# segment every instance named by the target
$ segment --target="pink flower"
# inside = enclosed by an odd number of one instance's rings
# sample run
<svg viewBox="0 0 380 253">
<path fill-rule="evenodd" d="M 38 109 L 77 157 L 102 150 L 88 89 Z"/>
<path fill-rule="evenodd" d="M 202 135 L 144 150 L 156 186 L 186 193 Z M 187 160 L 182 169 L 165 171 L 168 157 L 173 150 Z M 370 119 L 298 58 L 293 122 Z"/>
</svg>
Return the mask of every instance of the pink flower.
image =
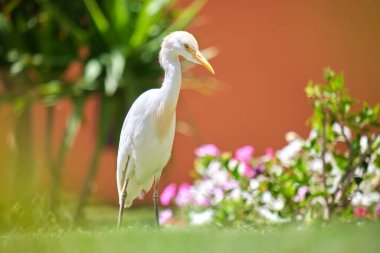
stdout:
<svg viewBox="0 0 380 253">
<path fill-rule="evenodd" d="M 171 200 L 173 199 L 176 193 L 176 186 L 173 182 L 172 184 L 169 184 L 163 191 L 160 197 L 160 201 L 163 206 L 166 206 L 170 205 Z"/>
<path fill-rule="evenodd" d="M 160 211 L 159 216 L 159 222 L 160 224 L 164 224 L 168 222 L 173 216 L 173 213 L 171 209 L 167 209 Z"/>
<path fill-rule="evenodd" d="M 190 202 L 191 198 L 190 189 L 190 184 L 187 183 L 183 183 L 179 186 L 177 196 L 175 200 L 177 205 L 180 207 L 181 207 L 185 205 Z"/>
<path fill-rule="evenodd" d="M 238 171 L 240 175 L 243 175 L 249 178 L 252 178 L 256 176 L 256 172 L 251 166 L 248 162 L 241 162 L 238 168 Z"/>
<path fill-rule="evenodd" d="M 271 160 L 275 158 L 275 154 L 273 148 L 268 147 L 268 148 L 265 149 L 265 155 Z"/>
<path fill-rule="evenodd" d="M 196 149 L 195 152 L 196 156 L 200 157 L 207 156 L 216 156 L 220 155 L 220 151 L 215 145 L 211 144 L 205 144 Z"/>
<path fill-rule="evenodd" d="M 304 200 L 306 196 L 306 195 L 309 191 L 309 188 L 306 186 L 301 186 L 298 190 L 297 194 L 294 198 L 294 202 L 300 202 Z"/>
<path fill-rule="evenodd" d="M 254 149 L 252 146 L 247 145 L 242 147 L 237 150 L 236 150 L 235 154 L 235 158 L 240 161 L 243 162 L 249 162 L 251 159 L 253 155 Z"/>
<path fill-rule="evenodd" d="M 354 216 L 359 217 L 360 217 L 364 216 L 367 212 L 367 208 L 363 207 L 361 207 L 357 208 L 354 212 Z"/>
<path fill-rule="evenodd" d="M 380 214 L 380 203 L 378 203 L 375 208 L 376 213 L 379 214 Z"/>
</svg>

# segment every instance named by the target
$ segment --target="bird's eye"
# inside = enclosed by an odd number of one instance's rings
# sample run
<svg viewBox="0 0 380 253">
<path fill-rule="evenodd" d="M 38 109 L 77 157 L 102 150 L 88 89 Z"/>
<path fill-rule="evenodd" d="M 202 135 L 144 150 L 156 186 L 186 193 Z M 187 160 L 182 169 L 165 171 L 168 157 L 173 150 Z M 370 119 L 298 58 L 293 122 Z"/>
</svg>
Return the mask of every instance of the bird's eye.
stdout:
<svg viewBox="0 0 380 253">
<path fill-rule="evenodd" d="M 187 51 L 189 49 L 189 45 L 188 44 L 184 44 L 184 47 Z"/>
</svg>

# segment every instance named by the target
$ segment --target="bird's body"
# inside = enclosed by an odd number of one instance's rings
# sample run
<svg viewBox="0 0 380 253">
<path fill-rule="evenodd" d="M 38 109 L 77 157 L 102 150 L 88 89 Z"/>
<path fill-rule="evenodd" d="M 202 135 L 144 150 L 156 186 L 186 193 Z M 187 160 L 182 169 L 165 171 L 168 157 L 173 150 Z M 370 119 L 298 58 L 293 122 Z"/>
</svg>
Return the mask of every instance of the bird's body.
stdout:
<svg viewBox="0 0 380 253">
<path fill-rule="evenodd" d="M 155 177 L 159 178 L 164 167 L 167 163 L 170 157 L 174 137 L 175 125 L 175 112 L 166 112 L 172 116 L 166 122 L 168 128 L 162 137 L 166 138 L 159 138 L 160 127 L 157 122 L 161 116 L 159 112 L 160 105 L 159 96 L 160 89 L 153 89 L 142 94 L 136 101 L 131 108 L 124 123 L 122 131 L 122 135 L 127 137 L 120 140 L 118 158 L 118 167 L 125 167 L 129 155 L 130 159 L 126 172 L 126 177 L 130 179 L 127 188 L 127 197 L 125 201 L 125 207 L 129 207 L 132 203 L 132 201 L 150 189 Z M 117 178 L 119 194 L 121 193 L 124 181 L 122 170 L 118 170 Z M 144 150 L 144 152 L 137 152 L 140 150 Z"/>
<path fill-rule="evenodd" d="M 183 56 L 187 59 L 195 62 L 198 61 L 213 72 L 212 68 L 199 52 L 197 43 L 192 35 L 186 32 L 174 32 L 165 38 L 162 44 L 160 54 L 160 63 L 165 71 L 165 77 L 161 88 L 149 90 L 145 92 L 134 102 L 127 115 L 124 122 L 121 133 L 117 159 L 117 184 L 118 188 L 120 209 L 119 216 L 119 226 L 121 221 L 122 211 L 124 207 L 129 207 L 138 196 L 142 197 L 151 187 L 155 180 L 154 200 L 157 223 L 158 221 L 157 201 L 158 195 L 158 182 L 163 169 L 170 158 L 174 137 L 175 129 L 176 115 L 175 111 L 181 86 L 181 68 L 179 60 L 179 55 Z"/>
</svg>

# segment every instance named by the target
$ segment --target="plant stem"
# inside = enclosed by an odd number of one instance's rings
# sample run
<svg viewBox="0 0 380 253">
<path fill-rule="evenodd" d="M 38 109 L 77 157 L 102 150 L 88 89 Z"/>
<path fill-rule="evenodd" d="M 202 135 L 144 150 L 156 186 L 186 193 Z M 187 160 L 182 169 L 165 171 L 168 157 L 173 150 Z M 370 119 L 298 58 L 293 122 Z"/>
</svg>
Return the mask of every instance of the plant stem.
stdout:
<svg viewBox="0 0 380 253">
<path fill-rule="evenodd" d="M 60 203 L 59 189 L 61 188 L 61 180 L 63 172 L 64 164 L 66 158 L 69 150 L 71 146 L 75 139 L 77 133 L 79 129 L 82 117 L 82 111 L 85 100 L 83 99 L 78 99 L 73 101 L 73 108 L 70 116 L 66 122 L 66 126 L 63 138 L 62 138 L 59 150 L 58 156 L 55 162 L 52 163 L 52 170 L 51 168 L 53 179 L 52 177 L 51 198 L 51 211 L 55 212 Z"/>
<path fill-rule="evenodd" d="M 87 202 L 87 200 L 90 195 L 91 191 L 97 172 L 99 165 L 100 156 L 106 143 L 106 140 L 109 132 L 109 128 L 110 118 L 112 114 L 111 110 L 113 102 L 110 98 L 104 96 L 100 98 L 99 104 L 100 108 L 100 113 L 98 121 L 97 136 L 95 149 L 92 158 L 85 180 L 81 193 L 77 208 L 75 212 L 74 218 L 77 222 L 82 217 L 83 213 L 83 209 Z"/>
<path fill-rule="evenodd" d="M 54 160 L 52 150 L 52 134 L 54 115 L 54 108 L 50 106 L 48 107 L 47 108 L 47 116 L 45 128 L 46 132 L 45 141 L 45 159 L 48 167 L 51 173 L 52 181 L 51 180 L 50 201 L 50 210 L 54 213 L 56 213 L 57 208 L 59 204 L 58 195 L 58 188 L 59 190 L 58 184 L 58 180 L 59 182 L 57 171 L 58 173 Z"/>
<path fill-rule="evenodd" d="M 32 135 L 33 131 L 32 120 L 32 109 L 30 104 L 27 104 L 24 109 L 22 113 L 16 118 L 15 137 L 16 148 L 14 152 L 14 160 L 15 168 L 13 177 L 14 177 L 13 187 L 14 199 L 18 201 L 19 200 L 21 201 L 28 200 L 32 193 L 32 187 L 34 179 L 34 163 L 33 140 Z"/>
<path fill-rule="evenodd" d="M 359 159 L 356 164 L 352 164 L 352 167 L 348 169 L 345 175 L 341 179 L 343 183 L 341 190 L 343 199 L 342 198 L 343 205 L 347 205 L 348 201 L 344 197 L 344 196 L 346 193 L 347 188 L 350 186 L 354 179 L 355 173 L 355 169 L 361 166 L 369 154 L 371 153 L 372 149 L 371 147 L 372 143 L 371 138 L 368 138 L 368 147 L 366 151 L 362 154 L 359 157 Z"/>
<path fill-rule="evenodd" d="M 75 216 L 74 217 L 75 221 L 79 221 L 82 218 L 83 214 L 83 209 L 87 202 L 88 197 L 90 196 L 91 191 L 99 165 L 99 162 L 102 149 L 103 151 L 103 147 L 101 144 L 99 139 L 98 138 L 98 142 L 94 151 L 91 163 L 87 174 L 85 180 L 80 196 L 79 202 L 75 212 Z"/>
<path fill-rule="evenodd" d="M 326 133 L 327 117 L 326 112 L 327 111 L 323 110 L 324 114 L 322 120 L 322 149 L 321 156 L 323 168 L 322 177 L 324 189 L 327 193 L 327 184 L 326 180 L 327 168 L 326 158 L 327 146 Z M 324 212 L 324 216 L 323 214 L 325 220 L 329 220 L 330 218 L 330 205 L 328 197 L 329 196 L 325 197 L 326 204 Z"/>
</svg>

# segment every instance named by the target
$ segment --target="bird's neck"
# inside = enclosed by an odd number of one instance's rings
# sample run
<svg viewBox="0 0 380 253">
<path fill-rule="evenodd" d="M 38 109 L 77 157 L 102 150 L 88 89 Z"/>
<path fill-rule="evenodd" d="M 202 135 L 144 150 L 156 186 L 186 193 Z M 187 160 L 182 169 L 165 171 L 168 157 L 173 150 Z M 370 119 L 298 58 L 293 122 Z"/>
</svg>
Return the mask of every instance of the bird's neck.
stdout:
<svg viewBox="0 0 380 253">
<path fill-rule="evenodd" d="M 165 71 L 165 75 L 161 90 L 166 106 L 170 110 L 175 110 L 177 104 L 181 86 L 181 68 L 178 56 L 173 54 L 164 54 L 163 58 L 161 63 Z"/>
</svg>

